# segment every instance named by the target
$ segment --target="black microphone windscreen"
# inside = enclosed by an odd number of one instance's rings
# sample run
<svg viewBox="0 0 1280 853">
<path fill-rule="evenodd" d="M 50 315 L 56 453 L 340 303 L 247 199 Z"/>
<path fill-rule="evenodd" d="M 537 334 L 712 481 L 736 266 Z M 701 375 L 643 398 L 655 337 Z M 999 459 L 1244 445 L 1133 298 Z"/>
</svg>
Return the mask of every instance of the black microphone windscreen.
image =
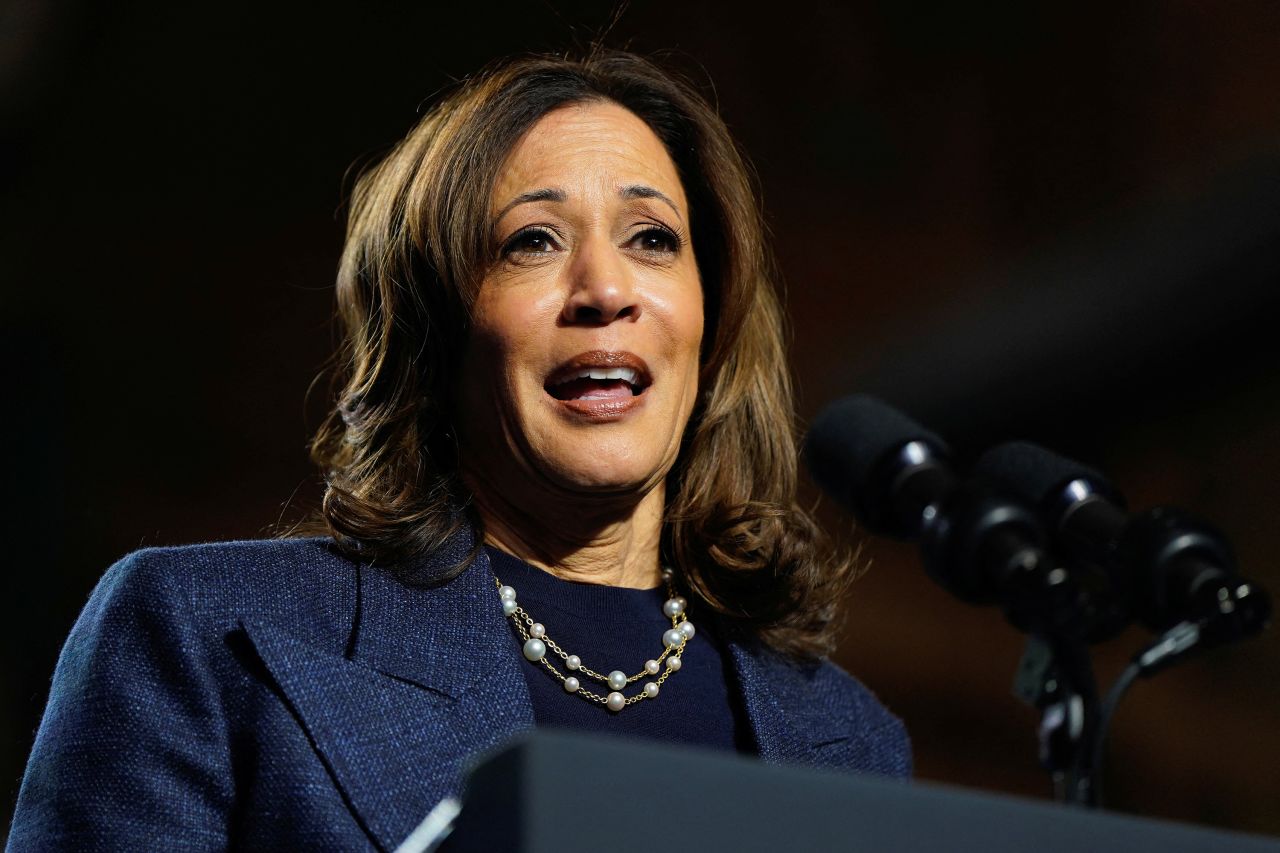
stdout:
<svg viewBox="0 0 1280 853">
<path fill-rule="evenodd" d="M 984 452 L 974 465 L 973 472 L 992 481 L 1029 503 L 1043 505 L 1058 498 L 1062 489 L 1074 480 L 1085 480 L 1096 491 L 1118 500 L 1115 489 L 1103 475 L 1094 469 L 1052 452 L 1033 443 L 1019 441 L 998 445 Z"/>
<path fill-rule="evenodd" d="M 824 408 L 813 421 L 805 440 L 804 452 L 811 475 L 822 489 L 850 508 L 865 522 L 870 511 L 869 501 L 876 499 L 867 495 L 873 470 L 886 455 L 913 441 L 922 441 L 942 455 L 950 455 L 946 444 L 937 436 L 907 416 L 876 398 L 866 395 L 856 395 L 836 401 Z"/>
</svg>

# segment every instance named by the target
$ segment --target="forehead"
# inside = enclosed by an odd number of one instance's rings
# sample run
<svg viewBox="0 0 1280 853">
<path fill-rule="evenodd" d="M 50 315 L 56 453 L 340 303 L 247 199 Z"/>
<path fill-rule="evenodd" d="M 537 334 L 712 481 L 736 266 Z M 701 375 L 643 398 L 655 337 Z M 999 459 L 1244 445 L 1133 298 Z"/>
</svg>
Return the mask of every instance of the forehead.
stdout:
<svg viewBox="0 0 1280 853">
<path fill-rule="evenodd" d="M 651 185 L 675 200 L 683 213 L 687 213 L 687 205 L 676 168 L 661 141 L 638 116 L 616 103 L 600 101 L 574 104 L 558 108 L 542 117 L 516 144 L 501 169 L 493 192 L 492 205 L 497 208 L 516 195 L 538 188 L 550 187 L 564 190 L 570 195 L 600 190 L 613 194 L 623 187 L 639 184 Z"/>
</svg>

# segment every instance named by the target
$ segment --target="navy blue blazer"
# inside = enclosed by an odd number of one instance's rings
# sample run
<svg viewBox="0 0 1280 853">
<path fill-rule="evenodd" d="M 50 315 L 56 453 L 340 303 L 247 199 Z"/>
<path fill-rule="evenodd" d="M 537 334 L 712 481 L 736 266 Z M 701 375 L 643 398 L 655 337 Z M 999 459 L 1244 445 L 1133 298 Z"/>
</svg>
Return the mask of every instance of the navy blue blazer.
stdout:
<svg viewBox="0 0 1280 853">
<path fill-rule="evenodd" d="M 446 584 L 423 588 L 342 558 L 324 538 L 225 543 L 138 551 L 113 566 L 99 583 L 64 647 L 22 786 L 9 839 L 9 849 L 394 849 L 441 798 L 458 793 L 470 759 L 534 725 L 520 654 L 500 609 L 483 551 L 470 569 Z M 729 644 L 750 725 L 762 759 L 905 776 L 911 768 L 904 727 L 858 682 L 829 663 L 802 669 L 753 644 Z M 467 532 L 410 568 L 425 578 L 458 561 L 472 546 Z"/>
</svg>

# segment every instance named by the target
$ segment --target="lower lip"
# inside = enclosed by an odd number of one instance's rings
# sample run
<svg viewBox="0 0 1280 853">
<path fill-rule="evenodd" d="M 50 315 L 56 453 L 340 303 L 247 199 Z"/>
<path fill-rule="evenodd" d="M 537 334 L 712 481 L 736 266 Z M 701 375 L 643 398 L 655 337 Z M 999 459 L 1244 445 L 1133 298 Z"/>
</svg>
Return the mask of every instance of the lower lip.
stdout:
<svg viewBox="0 0 1280 853">
<path fill-rule="evenodd" d="M 577 417 L 597 421 L 607 422 L 620 419 L 642 406 L 646 395 L 644 393 L 625 398 L 584 398 L 560 400 L 548 395 L 549 399 Z"/>
</svg>

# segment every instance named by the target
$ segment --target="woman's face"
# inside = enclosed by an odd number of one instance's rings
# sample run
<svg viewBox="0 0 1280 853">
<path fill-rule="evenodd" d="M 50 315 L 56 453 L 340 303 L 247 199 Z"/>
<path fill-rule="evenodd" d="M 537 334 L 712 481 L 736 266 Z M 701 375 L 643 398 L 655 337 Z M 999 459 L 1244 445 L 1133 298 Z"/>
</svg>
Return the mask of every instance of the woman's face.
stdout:
<svg viewBox="0 0 1280 853">
<path fill-rule="evenodd" d="M 696 401 L 703 322 L 702 290 L 690 237 L 688 205 L 677 171 L 660 140 L 635 114 L 613 103 L 596 102 L 563 107 L 545 115 L 518 143 L 502 168 L 490 201 L 497 257 L 479 288 L 459 396 L 464 471 L 479 491 L 496 490 L 508 500 L 548 490 L 562 494 L 644 494 L 661 482 L 676 459 L 682 435 Z"/>
</svg>

